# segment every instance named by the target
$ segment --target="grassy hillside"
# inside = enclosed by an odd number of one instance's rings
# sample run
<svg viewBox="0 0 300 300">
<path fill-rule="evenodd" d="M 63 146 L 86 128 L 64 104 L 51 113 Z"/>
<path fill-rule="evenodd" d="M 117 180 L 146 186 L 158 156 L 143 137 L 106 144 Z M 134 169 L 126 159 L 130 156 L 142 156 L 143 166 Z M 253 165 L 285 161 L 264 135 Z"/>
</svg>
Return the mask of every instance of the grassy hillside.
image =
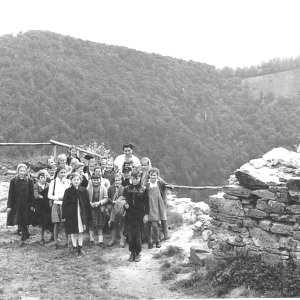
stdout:
<svg viewBox="0 0 300 300">
<path fill-rule="evenodd" d="M 255 98 L 256 97 L 264 97 L 270 93 L 273 93 L 275 96 L 292 97 L 298 96 L 300 92 L 300 69 L 292 70 L 259 76 L 247 78 L 243 79 L 243 83 L 248 86 Z"/>
<path fill-rule="evenodd" d="M 264 99 L 252 97 L 239 78 L 230 77 L 216 70 L 214 66 L 141 52 L 125 48 L 89 42 L 49 32 L 31 31 L 17 36 L 0 36 L 0 121 L 1 129 L 0 142 L 16 142 L 27 141 L 38 142 L 52 139 L 72 144 L 88 144 L 92 141 L 102 142 L 115 153 L 120 153 L 122 142 L 130 140 L 136 145 L 135 153 L 140 157 L 147 156 L 151 158 L 154 166 L 161 168 L 164 177 L 174 183 L 191 185 L 222 184 L 234 170 L 246 161 L 261 155 L 273 146 L 296 145 L 297 133 L 294 128 L 299 128 L 299 106 L 296 98 L 286 101 L 271 99 L 268 105 Z M 9 156 L 25 154 L 24 148 L 20 149 L 1 149 L 1 154 Z M 286 107 L 283 111 L 280 106 L 288 104 Z M 294 124 L 290 122 L 291 118 L 295 120 Z"/>
</svg>

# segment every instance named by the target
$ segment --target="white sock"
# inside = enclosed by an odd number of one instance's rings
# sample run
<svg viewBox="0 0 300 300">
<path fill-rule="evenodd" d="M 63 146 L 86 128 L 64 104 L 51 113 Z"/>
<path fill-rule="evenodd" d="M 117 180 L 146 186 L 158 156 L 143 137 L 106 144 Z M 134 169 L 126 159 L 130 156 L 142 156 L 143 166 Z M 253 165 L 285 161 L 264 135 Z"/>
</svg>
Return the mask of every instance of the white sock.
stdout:
<svg viewBox="0 0 300 300">
<path fill-rule="evenodd" d="M 83 245 L 83 233 L 79 233 L 78 238 L 78 245 L 81 246 Z"/>
<path fill-rule="evenodd" d="M 103 241 L 103 235 L 99 235 L 99 243 L 102 243 Z"/>
</svg>

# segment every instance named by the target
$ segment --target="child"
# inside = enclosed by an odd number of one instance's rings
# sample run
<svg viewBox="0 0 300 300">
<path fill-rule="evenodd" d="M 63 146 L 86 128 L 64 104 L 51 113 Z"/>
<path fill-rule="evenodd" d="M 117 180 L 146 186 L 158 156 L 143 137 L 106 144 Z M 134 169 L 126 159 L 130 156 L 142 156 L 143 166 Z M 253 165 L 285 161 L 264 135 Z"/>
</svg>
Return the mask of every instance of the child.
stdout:
<svg viewBox="0 0 300 300">
<path fill-rule="evenodd" d="M 126 187 L 127 186 L 131 184 L 131 169 L 127 168 L 126 167 L 123 171 L 122 182 L 122 186 Z"/>
<path fill-rule="evenodd" d="M 49 184 L 51 180 L 54 179 L 55 172 L 56 168 L 56 164 L 55 160 L 53 156 L 50 156 L 47 160 L 47 168 L 48 176 L 46 180 Z"/>
<path fill-rule="evenodd" d="M 104 178 L 108 179 L 110 183 L 111 186 L 114 182 L 114 176 L 115 174 L 113 162 L 112 160 L 108 160 L 107 162 L 106 169 L 104 172 L 103 177 Z"/>
<path fill-rule="evenodd" d="M 72 242 L 73 246 L 73 250 L 77 250 L 78 255 L 80 255 L 83 243 L 83 232 L 87 228 L 90 217 L 90 206 L 87 189 L 80 186 L 81 179 L 79 173 L 73 172 L 70 177 L 71 182 L 71 186 L 65 191 L 63 199 L 62 210 L 62 218 L 65 219 L 65 224 L 66 232 L 71 235 Z"/>
<path fill-rule="evenodd" d="M 67 157 L 66 164 L 69 165 L 70 165 L 72 159 L 74 158 L 78 160 L 80 163 L 80 159 L 78 155 L 77 155 L 78 153 L 77 148 L 74 146 L 72 146 L 69 150 L 69 156 Z"/>
<path fill-rule="evenodd" d="M 149 249 L 153 248 L 152 237 L 152 231 L 153 229 L 154 241 L 156 244 L 156 249 L 161 247 L 159 239 L 159 226 L 158 222 L 161 221 L 164 237 L 165 240 L 170 238 L 168 234 L 167 218 L 166 211 L 165 187 L 167 183 L 160 178 L 159 170 L 156 168 L 150 168 L 148 171 L 149 181 L 146 185 L 148 191 L 149 197 L 149 213 L 148 222 L 146 225 L 147 229 L 148 243 L 148 247 Z"/>
<path fill-rule="evenodd" d="M 101 185 L 101 176 L 98 174 L 93 174 L 91 178 L 92 184 L 88 186 L 87 190 L 88 190 L 89 199 L 91 208 L 91 217 L 89 226 L 90 240 L 90 244 L 93 245 L 94 243 L 94 233 L 98 234 L 99 240 L 99 246 L 103 246 L 103 233 L 102 231 L 105 224 L 103 210 L 104 212 L 104 206 L 107 202 L 107 189 Z"/>
<path fill-rule="evenodd" d="M 109 180 L 105 178 L 102 177 L 102 171 L 100 166 L 96 166 L 94 169 L 94 174 L 96 174 L 100 176 L 101 178 L 101 184 L 103 188 L 104 186 L 107 190 L 109 188 L 110 184 Z"/>
<path fill-rule="evenodd" d="M 111 212 L 110 216 L 109 223 L 112 227 L 111 236 L 111 240 L 108 245 L 111 246 L 115 245 L 117 232 L 118 228 L 121 236 L 120 245 L 121 247 L 125 247 L 124 238 L 124 208 L 125 200 L 123 196 L 124 192 L 124 187 L 121 185 L 122 181 L 122 177 L 121 175 L 117 173 L 114 178 L 114 185 L 110 186 L 108 190 L 108 203 L 109 203 L 113 206 Z"/>
<path fill-rule="evenodd" d="M 57 166 L 61 166 L 65 168 L 66 169 L 66 173 L 67 175 L 71 173 L 72 169 L 72 167 L 71 167 L 66 164 L 67 160 L 67 158 L 66 154 L 62 153 L 57 156 Z"/>
<path fill-rule="evenodd" d="M 37 181 L 34 185 L 34 196 L 35 200 L 34 204 L 35 214 L 34 212 L 35 219 L 35 223 L 41 227 L 41 244 L 45 244 L 44 234 L 44 230 L 49 229 L 52 233 L 51 241 L 53 239 L 53 225 L 51 221 L 51 209 L 47 195 L 48 195 L 48 189 L 49 185 L 46 181 L 48 177 L 48 173 L 47 170 L 40 170 L 37 175 Z"/>
<path fill-rule="evenodd" d="M 52 223 L 54 223 L 54 237 L 55 249 L 58 249 L 58 236 L 60 223 L 65 221 L 62 217 L 62 206 L 64 193 L 66 189 L 70 187 L 70 181 L 66 177 L 66 168 L 60 164 L 57 168 L 54 179 L 50 183 L 48 193 L 48 197 L 51 201 L 51 208 L 52 206 L 51 215 Z M 66 237 L 66 246 L 68 246 L 68 235 L 65 231 Z"/>
<path fill-rule="evenodd" d="M 141 178 L 139 172 L 132 172 L 131 175 L 132 184 L 126 187 L 124 191 L 124 195 L 126 202 L 124 205 L 126 212 L 125 220 L 127 229 L 129 248 L 130 254 L 129 261 L 132 262 L 134 261 L 137 262 L 141 260 L 141 255 L 140 255 L 142 244 L 141 235 L 142 237 L 142 224 L 148 220 L 149 208 L 148 190 L 140 183 Z"/>
<path fill-rule="evenodd" d="M 26 239 L 29 238 L 29 234 L 28 230 L 30 210 L 34 211 L 32 204 L 34 199 L 33 190 L 33 180 L 27 176 L 27 166 L 24 164 L 19 164 L 17 168 L 17 176 L 11 179 L 9 188 L 7 206 L 7 226 L 11 226 L 16 225 L 20 226 L 21 234 L 21 246 L 24 245 Z"/>
<path fill-rule="evenodd" d="M 141 160 L 141 169 L 142 173 L 141 182 L 142 185 L 147 185 L 145 184 L 149 181 L 148 170 L 152 167 L 150 159 L 147 157 L 143 157 Z"/>
<path fill-rule="evenodd" d="M 79 173 L 81 180 L 80 186 L 85 187 L 83 188 L 87 188 L 89 182 L 88 181 L 88 180 L 83 172 L 84 164 L 79 162 L 77 163 L 79 164 L 74 165 L 73 170 L 72 168 L 72 173 L 76 172 Z"/>
</svg>

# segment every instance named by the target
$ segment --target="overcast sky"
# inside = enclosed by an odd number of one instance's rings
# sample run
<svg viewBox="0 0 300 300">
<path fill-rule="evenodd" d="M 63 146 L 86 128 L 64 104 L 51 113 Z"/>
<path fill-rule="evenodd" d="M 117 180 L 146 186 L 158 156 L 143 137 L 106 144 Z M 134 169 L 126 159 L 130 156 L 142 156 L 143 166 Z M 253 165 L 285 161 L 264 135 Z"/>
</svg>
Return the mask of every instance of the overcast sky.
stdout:
<svg viewBox="0 0 300 300">
<path fill-rule="evenodd" d="M 276 57 L 295 57 L 300 55 L 300 40 L 299 36 L 300 20 L 300 0 L 105 0 L 0 0 L 0 35 L 23 32 L 30 30 L 46 30 L 87 40 L 113 45 L 123 46 L 151 53 L 158 53 L 164 55 L 211 64 L 217 67 L 238 67 L 256 65 Z"/>
</svg>

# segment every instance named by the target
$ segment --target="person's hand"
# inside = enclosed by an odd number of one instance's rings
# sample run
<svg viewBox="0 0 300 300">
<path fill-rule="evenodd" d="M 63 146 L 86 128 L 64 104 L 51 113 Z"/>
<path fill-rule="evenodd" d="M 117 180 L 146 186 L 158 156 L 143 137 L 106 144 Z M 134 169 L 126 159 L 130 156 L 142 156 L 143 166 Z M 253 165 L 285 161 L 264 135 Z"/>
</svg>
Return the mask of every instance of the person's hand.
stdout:
<svg viewBox="0 0 300 300">
<path fill-rule="evenodd" d="M 34 207 L 29 208 L 31 209 L 31 211 L 35 212 L 35 211 Z"/>
<path fill-rule="evenodd" d="M 12 208 L 7 208 L 6 212 L 7 210 L 7 213 L 10 213 L 11 209 Z"/>
<path fill-rule="evenodd" d="M 129 204 L 127 203 L 125 204 L 124 205 L 125 209 L 128 209 L 129 208 Z"/>
<path fill-rule="evenodd" d="M 43 196 L 41 195 L 39 195 L 39 199 L 43 199 Z"/>
<path fill-rule="evenodd" d="M 148 215 L 145 215 L 143 219 L 143 222 L 146 223 L 148 222 Z"/>
<path fill-rule="evenodd" d="M 86 225 L 83 225 L 83 230 L 86 230 Z"/>
<path fill-rule="evenodd" d="M 111 227 L 111 221 L 108 221 L 108 226 Z"/>
<path fill-rule="evenodd" d="M 65 222 L 67 220 L 63 218 L 62 217 L 61 222 Z"/>
</svg>

